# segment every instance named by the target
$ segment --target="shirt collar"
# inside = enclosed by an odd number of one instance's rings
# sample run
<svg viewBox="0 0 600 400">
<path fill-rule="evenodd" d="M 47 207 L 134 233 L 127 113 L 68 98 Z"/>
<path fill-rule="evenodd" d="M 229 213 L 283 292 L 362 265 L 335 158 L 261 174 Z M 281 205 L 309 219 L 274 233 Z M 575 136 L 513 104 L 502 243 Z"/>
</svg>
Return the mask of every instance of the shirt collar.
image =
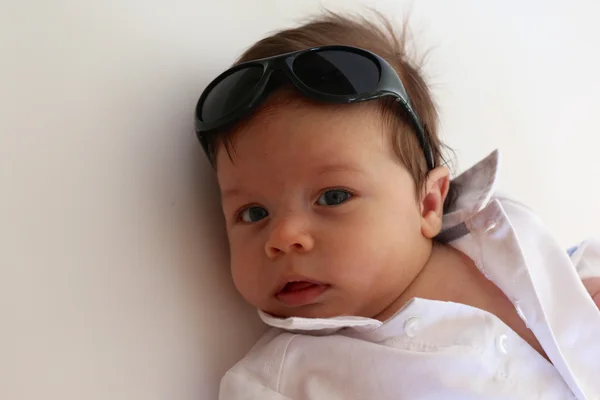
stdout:
<svg viewBox="0 0 600 400">
<path fill-rule="evenodd" d="M 455 203 L 444 213 L 443 229 L 439 236 L 440 240 L 448 242 L 461 235 L 461 230 L 456 228 L 462 226 L 464 222 L 482 210 L 489 202 L 495 190 L 500 162 L 500 153 L 495 149 L 492 153 L 452 180 L 452 184 L 456 187 L 458 193 Z M 263 322 L 273 327 L 296 333 L 301 333 L 315 335 L 327 335 L 344 328 L 348 328 L 357 331 L 371 331 L 384 324 L 376 319 L 353 316 L 343 316 L 328 318 L 307 318 L 297 317 L 279 318 L 258 310 L 259 315 Z"/>
<path fill-rule="evenodd" d="M 369 331 L 380 327 L 383 323 L 376 319 L 354 316 L 342 316 L 327 318 L 307 318 L 299 317 L 277 318 L 258 309 L 258 313 L 263 322 L 273 327 L 278 328 L 295 333 L 300 333 L 316 335 L 327 335 L 344 328 L 351 328 L 356 331 Z"/>
<path fill-rule="evenodd" d="M 481 211 L 489 202 L 496 188 L 497 181 L 500 162 L 500 153 L 495 149 L 492 153 L 452 180 L 452 184 L 456 187 L 458 194 L 456 201 L 444 214 L 443 231 L 454 227 L 461 224 Z"/>
</svg>

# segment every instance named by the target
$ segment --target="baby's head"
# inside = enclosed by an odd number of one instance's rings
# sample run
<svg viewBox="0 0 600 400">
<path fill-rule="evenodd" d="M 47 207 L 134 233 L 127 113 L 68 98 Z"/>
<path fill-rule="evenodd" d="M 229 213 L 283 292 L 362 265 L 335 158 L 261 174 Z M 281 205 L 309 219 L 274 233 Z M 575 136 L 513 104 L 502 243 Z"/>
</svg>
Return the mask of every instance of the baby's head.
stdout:
<svg viewBox="0 0 600 400">
<path fill-rule="evenodd" d="M 233 280 L 238 291 L 253 306 L 276 316 L 324 317 L 350 315 L 376 318 L 400 296 L 424 267 L 432 253 L 434 239 L 441 229 L 444 208 L 450 199 L 448 169 L 443 166 L 442 147 L 437 131 L 437 115 L 430 92 L 417 67 L 406 59 L 403 34 L 399 39 L 390 28 L 361 20 L 329 14 L 299 28 L 282 31 L 255 44 L 235 64 L 325 45 L 353 46 L 368 50 L 387 60 L 400 77 L 414 111 L 421 123 L 429 150 L 419 140 L 418 130 L 410 114 L 410 107 L 402 106 L 393 95 L 351 104 L 336 104 L 310 98 L 293 86 L 283 74 L 270 80 L 271 89 L 260 105 L 227 128 L 203 137 L 205 147 L 216 168 L 229 240 Z M 240 104 L 248 100 L 235 98 Z"/>
</svg>

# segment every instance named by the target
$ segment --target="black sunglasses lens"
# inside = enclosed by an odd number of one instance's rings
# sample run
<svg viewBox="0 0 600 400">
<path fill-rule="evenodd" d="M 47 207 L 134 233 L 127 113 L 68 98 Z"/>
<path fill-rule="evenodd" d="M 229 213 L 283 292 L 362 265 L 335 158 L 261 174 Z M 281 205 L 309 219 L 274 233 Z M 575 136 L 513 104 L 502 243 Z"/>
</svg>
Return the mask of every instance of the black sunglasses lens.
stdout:
<svg viewBox="0 0 600 400">
<path fill-rule="evenodd" d="M 353 95 L 373 91 L 376 87 L 380 78 L 380 71 L 378 63 L 373 59 L 365 54 L 361 54 L 342 50 L 324 50 L 305 53 L 294 59 L 293 70 L 296 76 L 306 85 L 312 89 L 324 93 L 336 95 Z"/>
<path fill-rule="evenodd" d="M 199 119 L 205 122 L 213 122 L 235 110 L 246 102 L 259 82 L 263 74 L 263 67 L 256 65 L 251 65 L 236 71 L 226 76 L 213 87 L 205 98 L 199 111 Z"/>
</svg>

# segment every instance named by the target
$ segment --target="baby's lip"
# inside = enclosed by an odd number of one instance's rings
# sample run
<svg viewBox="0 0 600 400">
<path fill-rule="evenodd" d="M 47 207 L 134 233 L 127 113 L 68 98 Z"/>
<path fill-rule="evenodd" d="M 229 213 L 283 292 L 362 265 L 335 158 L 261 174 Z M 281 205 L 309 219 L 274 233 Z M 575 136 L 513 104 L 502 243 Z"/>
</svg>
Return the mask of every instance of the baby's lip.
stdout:
<svg viewBox="0 0 600 400">
<path fill-rule="evenodd" d="M 312 279 L 297 275 L 287 276 L 280 280 L 278 284 L 274 293 L 274 297 L 281 293 L 288 284 L 294 282 L 304 282 L 309 283 L 315 285 L 327 285 L 323 283 Z"/>
<path fill-rule="evenodd" d="M 298 282 L 296 281 L 285 286 L 283 290 L 276 295 L 276 298 L 287 307 L 299 307 L 313 304 L 321 299 L 321 296 L 329 289 L 329 285 L 320 284 L 304 281 Z"/>
</svg>

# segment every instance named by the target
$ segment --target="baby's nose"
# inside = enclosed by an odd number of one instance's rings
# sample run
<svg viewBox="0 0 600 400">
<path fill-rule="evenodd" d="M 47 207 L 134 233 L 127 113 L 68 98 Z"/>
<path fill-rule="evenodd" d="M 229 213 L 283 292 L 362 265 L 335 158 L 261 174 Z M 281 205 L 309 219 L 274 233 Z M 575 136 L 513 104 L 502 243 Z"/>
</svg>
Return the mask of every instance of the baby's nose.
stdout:
<svg viewBox="0 0 600 400">
<path fill-rule="evenodd" d="M 312 250 L 314 246 L 314 238 L 308 231 L 307 223 L 302 218 L 296 217 L 287 217 L 275 222 L 265 245 L 265 251 L 268 257 L 272 259 L 283 254 L 294 252 L 307 252 Z"/>
</svg>

